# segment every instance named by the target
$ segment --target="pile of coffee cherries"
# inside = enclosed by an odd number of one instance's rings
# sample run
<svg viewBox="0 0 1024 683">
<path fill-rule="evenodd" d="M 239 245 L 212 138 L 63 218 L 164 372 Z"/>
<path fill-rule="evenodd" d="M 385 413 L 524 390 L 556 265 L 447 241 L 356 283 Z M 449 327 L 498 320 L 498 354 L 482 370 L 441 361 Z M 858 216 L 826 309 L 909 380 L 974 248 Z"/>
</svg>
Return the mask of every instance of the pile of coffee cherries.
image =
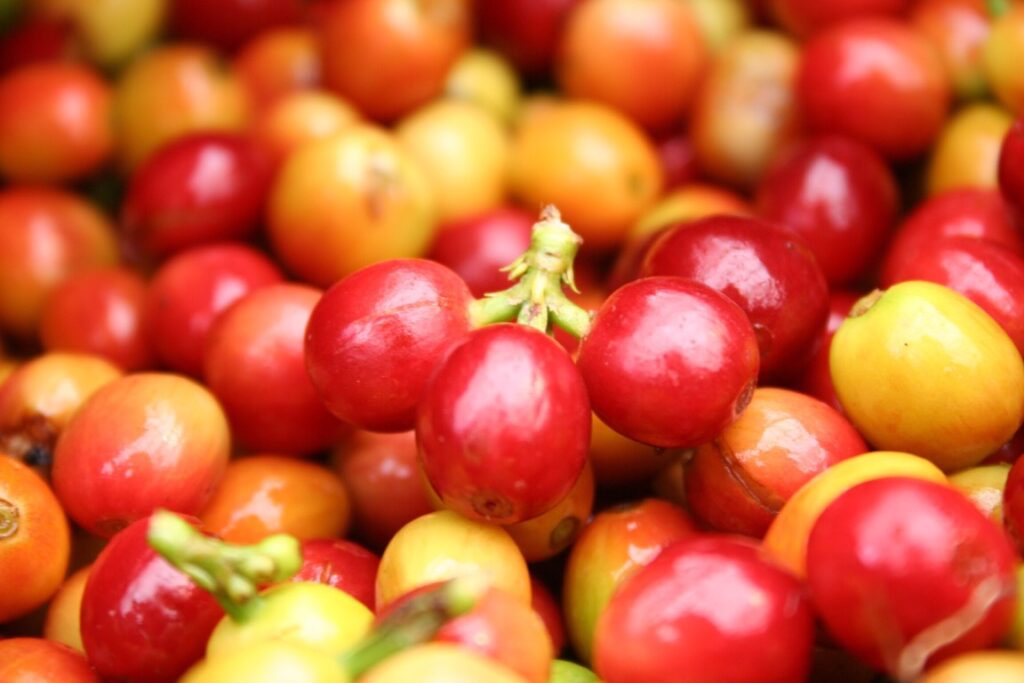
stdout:
<svg viewBox="0 0 1024 683">
<path fill-rule="evenodd" d="M 0 0 L 0 683 L 1020 683 L 1024 675 L 1024 173 L 1024 1 L 969 0 Z"/>
</svg>

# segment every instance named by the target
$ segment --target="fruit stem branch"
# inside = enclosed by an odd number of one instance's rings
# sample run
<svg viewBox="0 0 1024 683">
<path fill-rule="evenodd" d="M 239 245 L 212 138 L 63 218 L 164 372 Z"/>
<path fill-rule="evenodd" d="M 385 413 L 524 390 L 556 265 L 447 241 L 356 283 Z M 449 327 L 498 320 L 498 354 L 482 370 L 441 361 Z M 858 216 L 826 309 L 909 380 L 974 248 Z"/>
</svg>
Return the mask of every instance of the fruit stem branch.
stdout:
<svg viewBox="0 0 1024 683">
<path fill-rule="evenodd" d="M 154 514 L 150 522 L 147 539 L 151 547 L 166 560 L 185 574 L 200 587 L 213 595 L 228 615 L 235 621 L 243 622 L 259 602 L 257 593 L 262 586 L 287 580 L 301 568 L 302 560 L 299 542 L 294 537 L 284 534 L 270 536 L 253 545 L 236 545 L 203 535 L 185 520 L 173 513 L 162 510 Z"/>
<path fill-rule="evenodd" d="M 486 585 L 473 578 L 464 577 L 450 580 L 409 600 L 380 620 L 374 630 L 352 649 L 341 655 L 340 660 L 351 678 L 355 679 L 389 656 L 414 645 L 429 641 L 446 622 L 472 610 L 486 589 Z"/>
<path fill-rule="evenodd" d="M 551 204 L 542 209 L 540 219 L 533 227 L 530 248 L 504 270 L 515 284 L 503 291 L 488 294 L 471 305 L 470 315 L 474 326 L 478 327 L 498 322 L 516 321 L 549 334 L 553 323 L 580 339 L 590 330 L 591 318 L 586 311 L 568 299 L 563 290 L 563 284 L 578 292 L 574 281 L 573 262 L 582 240 L 561 218 L 557 209 Z"/>
</svg>

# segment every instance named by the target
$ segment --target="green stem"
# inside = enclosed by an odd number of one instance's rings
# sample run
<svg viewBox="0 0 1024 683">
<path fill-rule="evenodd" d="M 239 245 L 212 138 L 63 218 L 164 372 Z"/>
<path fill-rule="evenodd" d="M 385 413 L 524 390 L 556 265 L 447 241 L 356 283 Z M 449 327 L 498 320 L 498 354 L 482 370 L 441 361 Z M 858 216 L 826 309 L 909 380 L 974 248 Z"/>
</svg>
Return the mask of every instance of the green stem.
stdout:
<svg viewBox="0 0 1024 683">
<path fill-rule="evenodd" d="M 213 595 L 231 618 L 239 622 L 246 621 L 259 606 L 258 591 L 262 586 L 287 580 L 301 568 L 302 558 L 298 540 L 291 536 L 280 534 L 268 537 L 253 545 L 236 545 L 203 535 L 183 519 L 173 513 L 161 510 L 155 513 L 150 521 L 147 539 L 151 547 L 166 560 L 188 576 L 199 586 Z"/>
<path fill-rule="evenodd" d="M 450 620 L 472 610 L 486 589 L 484 584 L 472 578 L 458 578 L 447 581 L 440 586 L 413 597 L 382 619 L 370 634 L 354 647 L 339 657 L 341 662 L 352 679 L 357 678 L 388 657 L 409 647 L 431 640 L 442 626 Z"/>
<path fill-rule="evenodd" d="M 533 227 L 530 246 L 526 252 L 504 269 L 516 283 L 504 291 L 489 294 L 473 303 L 470 314 L 474 326 L 478 327 L 498 322 L 516 321 L 549 334 L 553 323 L 580 339 L 590 330 L 591 318 L 587 312 L 567 298 L 563 290 L 563 284 L 578 292 L 574 281 L 573 262 L 582 240 L 561 218 L 556 208 L 550 204 L 543 209 L 539 220 Z"/>
</svg>

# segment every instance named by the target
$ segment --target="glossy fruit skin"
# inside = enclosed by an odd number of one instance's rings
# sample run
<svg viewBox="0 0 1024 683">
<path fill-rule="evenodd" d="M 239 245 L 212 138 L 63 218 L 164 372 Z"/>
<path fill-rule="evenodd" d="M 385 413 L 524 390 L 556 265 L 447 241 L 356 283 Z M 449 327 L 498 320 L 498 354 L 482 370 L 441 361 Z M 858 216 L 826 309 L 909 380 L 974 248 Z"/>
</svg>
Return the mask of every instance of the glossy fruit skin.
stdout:
<svg viewBox="0 0 1024 683">
<path fill-rule="evenodd" d="M 414 680 L 418 683 L 525 683 L 526 679 L 490 658 L 450 643 L 428 643 L 415 646 L 387 659 L 360 679 L 360 683 L 401 683 Z"/>
<path fill-rule="evenodd" d="M 879 277 L 882 282 L 891 283 L 895 281 L 892 268 L 916 261 L 922 252 L 938 241 L 951 237 L 968 237 L 994 242 L 1024 258 L 1024 235 L 1017 228 L 1010 207 L 997 191 L 989 189 L 966 188 L 947 191 L 931 197 L 919 204 L 899 226 L 885 252 Z"/>
<path fill-rule="evenodd" d="M 71 416 L 85 400 L 101 387 L 122 375 L 121 371 L 110 362 L 95 356 L 83 354 L 45 353 L 22 364 L 0 384 L 0 452 L 33 465 L 39 473 L 48 476 L 56 441 Z"/>
<path fill-rule="evenodd" d="M 51 62 L 21 68 L 0 79 L 0 174 L 13 182 L 59 183 L 83 178 L 95 171 L 106 161 L 113 149 L 113 136 L 110 121 L 111 95 L 109 85 L 90 68 L 69 63 Z"/>
<path fill-rule="evenodd" d="M 203 656 L 207 638 L 224 613 L 213 597 L 156 554 L 146 542 L 149 518 L 141 518 L 113 537 L 94 563 L 83 594 L 81 624 L 83 641 L 90 661 L 101 676 L 126 683 L 172 683 L 190 666 Z"/>
<path fill-rule="evenodd" d="M 1018 458 L 1011 467 L 1007 477 L 1003 492 L 1002 503 L 1004 525 L 1008 533 L 1019 553 L 1024 553 L 1024 460 Z"/>
<path fill-rule="evenodd" d="M 24 615 L 41 606 L 57 591 L 67 570 L 70 554 L 70 532 L 67 520 L 59 502 L 44 480 L 27 466 L 0 453 L 0 579 L 6 586 L 18 586 L 17 590 L 5 591 L 0 598 L 0 624 Z"/>
<path fill-rule="evenodd" d="M 987 313 L 967 298 L 940 284 L 911 280 L 891 286 L 861 315 L 852 314 L 836 331 L 830 351 L 830 367 L 835 389 L 849 418 L 869 442 L 880 448 L 906 451 L 927 457 L 948 472 L 976 464 L 1010 438 L 1020 425 L 1024 409 L 1024 362 L 1010 338 Z"/>
<path fill-rule="evenodd" d="M 132 170 L 159 148 L 188 133 L 203 131 L 241 131 L 247 124 L 251 114 L 247 94 L 236 76 L 222 67 L 219 56 L 209 47 L 195 44 L 174 43 L 162 45 L 133 60 L 122 73 L 114 89 L 113 107 L 118 157 L 123 169 Z"/>
<path fill-rule="evenodd" d="M 802 130 L 796 94 L 796 75 L 800 59 L 799 47 L 792 39 L 777 32 L 762 30 L 753 30 L 741 34 L 723 48 L 708 70 L 694 102 L 690 132 L 699 168 L 709 176 L 733 186 L 750 187 L 755 185 L 775 155 Z"/>
<path fill-rule="evenodd" d="M 1024 119 L 1018 119 L 1012 125 L 1004 138 L 1000 151 L 998 170 L 998 177 L 999 185 L 1002 195 L 1015 208 L 1019 215 L 1024 215 Z"/>
<path fill-rule="evenodd" d="M 42 634 L 47 640 L 60 643 L 80 653 L 85 654 L 80 625 L 81 605 L 91 564 L 79 569 L 66 578 L 59 589 L 50 600 L 47 610 Z"/>
<path fill-rule="evenodd" d="M 991 90 L 998 100 L 1016 116 L 1024 115 L 1024 82 L 1019 71 L 1014 65 L 1019 62 L 1022 54 L 1021 39 L 1024 34 L 1024 8 L 1012 5 L 1007 10 L 992 22 L 991 30 L 983 48 L 982 63 L 984 74 Z"/>
<path fill-rule="evenodd" d="M 501 524 L 518 523 L 545 513 L 566 496 L 578 478 L 586 461 L 590 432 L 590 411 L 586 388 L 569 355 L 554 341 L 535 329 L 512 323 L 485 326 L 468 334 L 437 369 L 418 407 L 416 433 L 421 462 L 427 477 L 447 506 L 468 517 Z"/>
<path fill-rule="evenodd" d="M 525 604 L 529 604 L 531 592 L 530 576 L 526 561 L 509 535 L 501 527 L 465 518 L 450 510 L 441 510 L 421 516 L 407 524 L 395 534 L 384 551 L 378 571 L 376 589 L 376 603 L 378 612 L 405 593 L 418 587 L 461 576 L 482 574 L 489 577 L 492 584 L 517 596 Z"/>
<path fill-rule="evenodd" d="M 362 117 L 354 107 L 332 93 L 317 89 L 305 89 L 281 95 L 261 112 L 253 126 L 252 134 L 257 143 L 268 153 L 275 167 L 279 167 L 291 153 L 307 142 L 327 138 L 360 121 Z"/>
<path fill-rule="evenodd" d="M 382 550 L 398 530 L 412 520 L 435 509 L 428 492 L 429 486 L 419 465 L 414 432 L 378 433 L 359 430 L 346 439 L 333 450 L 333 464 L 345 482 L 351 499 L 354 522 L 353 529 L 358 538 L 375 549 Z"/>
<path fill-rule="evenodd" d="M 962 621 L 951 628 L 949 640 L 938 641 L 944 646 L 923 651 L 930 663 L 957 653 L 994 646 L 1008 630 L 1017 600 L 1013 592 L 1002 592 L 1015 586 L 1015 554 L 1006 536 L 958 491 L 935 483 L 903 478 L 887 478 L 861 484 L 844 493 L 825 509 L 809 536 L 807 560 L 809 586 L 814 603 L 830 632 L 843 646 L 874 667 L 905 677 L 908 671 L 897 657 L 926 628 L 959 612 L 979 589 L 992 598 L 961 614 Z M 878 630 L 878 618 L 889 627 L 884 631 Z"/>
<path fill-rule="evenodd" d="M 303 557 L 303 564 L 299 571 L 292 577 L 291 581 L 305 581 L 325 584 L 345 592 L 358 600 L 373 612 L 375 608 L 375 585 L 380 559 L 376 554 L 351 541 L 331 538 L 320 538 L 303 541 L 301 549 Z"/>
<path fill-rule="evenodd" d="M 525 605 L 516 597 L 498 589 L 491 588 L 480 598 L 473 610 L 446 623 L 435 636 L 435 641 L 454 643 L 488 656 L 518 673 L 529 683 L 548 683 L 550 664 L 554 654 L 553 648 L 544 623 L 529 605 Z"/>
<path fill-rule="evenodd" d="M 793 383 L 793 387 L 828 404 L 842 414 L 843 408 L 834 390 L 829 365 L 829 356 L 832 338 L 835 332 L 849 313 L 853 305 L 862 297 L 863 293 L 833 288 L 829 296 L 829 315 L 825 328 L 820 334 L 811 351 L 810 358 L 804 371 Z"/>
<path fill-rule="evenodd" d="M 944 63 L 956 96 L 960 99 L 972 99 L 986 94 L 988 87 L 982 65 L 982 56 L 992 20 L 983 3 L 976 0 L 923 0 L 913 4 L 909 15 L 910 23 L 934 45 Z"/>
<path fill-rule="evenodd" d="M 951 237 L 933 242 L 919 251 L 915 260 L 899 262 L 889 261 L 881 285 L 890 286 L 898 282 L 912 280 L 925 280 L 946 286 L 962 294 L 985 310 L 1007 333 L 1019 351 L 1024 355 L 1024 258 L 993 242 L 969 237 Z"/>
<path fill-rule="evenodd" d="M 606 281 L 607 290 L 613 291 L 626 282 L 637 277 L 646 252 L 662 233 L 677 223 L 692 221 L 720 214 L 747 216 L 754 212 L 746 200 L 737 193 L 715 184 L 694 182 L 667 192 L 634 223 L 620 249 Z"/>
<path fill-rule="evenodd" d="M 814 635 L 814 617 L 801 582 L 762 557 L 755 544 L 725 536 L 710 535 L 677 541 L 664 549 L 655 559 L 632 576 L 612 598 L 598 623 L 595 645 L 595 670 L 606 683 L 647 683 L 682 679 L 699 683 L 720 681 L 778 683 L 802 680 L 807 676 Z"/>
<path fill-rule="evenodd" d="M 977 680 L 983 680 L 989 683 L 1012 683 L 1024 676 L 1024 654 L 1018 651 L 992 650 L 966 653 L 954 657 L 929 670 L 921 683 L 966 683 Z"/>
<path fill-rule="evenodd" d="M 912 454 L 888 451 L 873 451 L 848 458 L 825 469 L 797 490 L 779 511 L 763 539 L 763 550 L 779 564 L 798 576 L 806 576 L 806 546 L 808 537 L 821 514 L 832 502 L 846 491 L 863 482 L 886 477 L 915 477 L 944 484 L 948 481 L 943 472 L 930 461 Z"/>
<path fill-rule="evenodd" d="M 822 402 L 794 391 L 772 387 L 761 387 L 755 390 L 750 403 L 738 419 L 712 441 L 699 447 L 687 466 L 684 480 L 689 508 L 697 518 L 718 531 L 761 537 L 767 530 L 778 511 L 800 487 L 818 473 L 840 461 L 867 451 L 867 446 L 853 426 L 835 410 Z"/>
<path fill-rule="evenodd" d="M 591 0 L 570 12 L 560 40 L 556 72 L 561 89 L 570 97 L 602 102 L 617 109 L 649 130 L 662 131 L 670 129 L 681 121 L 688 109 L 698 85 L 707 57 L 704 41 L 694 13 L 688 5 L 667 0 Z M 635 77 L 638 73 L 646 74 L 642 80 Z"/>
<path fill-rule="evenodd" d="M 114 265 L 117 260 L 117 248 L 113 226 L 98 209 L 78 196 L 60 189 L 43 186 L 11 186 L 0 191 L 0 221 L 5 227 L 0 234 L 0 329 L 21 338 L 31 338 L 36 334 L 45 298 L 53 288 L 71 274 L 91 267 Z"/>
<path fill-rule="evenodd" d="M 510 285 L 507 273 L 500 270 L 511 263 L 528 248 L 535 218 L 533 214 L 514 206 L 506 205 L 469 217 L 441 225 L 428 256 L 451 269 L 463 279 L 474 297 L 482 297 L 485 293 L 501 291 Z"/>
<path fill-rule="evenodd" d="M 51 2 L 45 0 L 37 4 L 47 4 L 45 11 L 61 21 L 70 24 L 78 44 L 90 61 L 108 69 L 118 69 L 156 39 L 163 26 L 166 4 L 166 0 L 95 0 L 91 2 L 55 0 Z"/>
<path fill-rule="evenodd" d="M 549 670 L 554 653 L 544 622 L 530 604 L 524 602 L 517 596 L 498 588 L 486 587 L 470 610 L 444 622 L 428 642 L 454 644 L 474 653 L 485 656 L 517 673 L 530 683 L 548 683 Z M 408 592 L 379 612 L 377 616 L 378 623 L 430 588 L 435 590 L 439 584 L 428 584 Z"/>
<path fill-rule="evenodd" d="M 897 213 L 899 197 L 893 173 L 878 154 L 869 147 L 851 138 L 834 135 L 812 137 L 795 145 L 779 156 L 765 175 L 757 189 L 756 205 L 758 214 L 782 225 L 800 235 L 814 254 L 830 285 L 847 285 L 864 276 L 878 258 Z"/>
<path fill-rule="evenodd" d="M 99 678 L 83 655 L 62 644 L 39 638 L 21 637 L 0 641 L 0 677 L 7 683 L 101 683 Z"/>
<path fill-rule="evenodd" d="M 477 45 L 464 52 L 449 72 L 446 78 L 444 93 L 446 97 L 476 105 L 505 125 L 514 124 L 523 95 L 520 75 L 506 57 L 497 52 Z"/>
<path fill-rule="evenodd" d="M 975 466 L 950 475 L 949 482 L 972 502 L 984 514 L 996 524 L 1002 526 L 1004 522 L 1003 501 L 1005 489 L 1011 467 L 1009 463 L 1002 462 Z"/>
<path fill-rule="evenodd" d="M 211 329 L 204 348 L 203 375 L 205 382 L 224 407 L 236 439 L 252 450 L 294 455 L 306 455 L 331 446 L 344 432 L 344 427 L 324 407 L 306 372 L 304 350 L 304 337 L 311 314 L 323 294 L 319 289 L 303 284 L 287 282 L 261 288 L 251 292 L 218 317 Z"/>
<path fill-rule="evenodd" d="M 371 118 L 385 122 L 392 121 L 431 100 L 442 92 L 448 71 L 467 47 L 471 39 L 472 8 L 466 0 L 441 0 L 409 6 L 402 0 L 353 0 L 329 6 L 321 26 L 323 82 Z"/>
<path fill-rule="evenodd" d="M 162 258 L 190 247 L 223 240 L 243 240 L 253 235 L 257 229 L 271 180 L 269 161 L 250 140 L 239 134 L 223 132 L 198 132 L 179 137 L 156 150 L 133 172 L 122 209 L 123 230 L 130 247 L 143 257 Z"/>
<path fill-rule="evenodd" d="M 225 242 L 194 247 L 177 253 L 163 262 L 150 278 L 146 298 L 146 317 L 153 349 L 160 361 L 172 370 L 196 377 L 201 376 L 203 350 L 209 331 L 219 314 L 250 292 L 283 281 L 283 275 L 278 266 L 263 253 L 247 245 Z"/>
<path fill-rule="evenodd" d="M 431 374 L 450 348 L 469 331 L 469 307 L 472 297 L 464 282 L 454 272 L 437 263 L 418 259 L 389 260 L 360 270 L 332 286 L 315 306 L 305 333 L 305 365 L 311 380 L 325 406 L 336 416 L 360 428 L 378 431 L 403 431 L 413 428 L 416 409 Z"/>
<path fill-rule="evenodd" d="M 760 368 L 756 335 L 742 309 L 724 295 L 703 284 L 676 277 L 662 276 L 633 281 L 612 293 L 594 318 L 592 328 L 581 344 L 577 364 L 586 383 L 594 412 L 613 429 L 638 441 L 661 447 L 691 447 L 707 441 L 733 421 L 748 401 Z"/>
<path fill-rule="evenodd" d="M 433 237 L 436 225 L 436 209 L 425 172 L 397 142 L 393 135 L 383 129 L 364 124 L 346 127 L 339 134 L 304 146 L 288 158 L 276 176 L 269 200 L 266 218 L 272 252 L 285 267 L 303 280 L 325 288 L 361 268 L 387 259 L 417 257 L 426 251 Z"/>
<path fill-rule="evenodd" d="M 942 62 L 925 39 L 905 24 L 892 19 L 866 18 L 841 23 L 816 35 L 804 46 L 797 82 L 799 100 L 809 128 L 816 131 L 845 134 L 866 144 L 890 159 L 905 159 L 923 152 L 939 133 L 951 98 L 950 86 Z"/>
<path fill-rule="evenodd" d="M 661 450 L 626 437 L 612 429 L 593 414 L 589 460 L 594 469 L 596 482 L 599 487 L 615 488 L 633 485 L 651 480 L 655 475 L 671 462 L 672 455 Z"/>
<path fill-rule="evenodd" d="M 659 196 L 662 184 L 660 160 L 650 138 L 631 120 L 608 106 L 584 101 L 556 102 L 521 122 L 513 140 L 509 171 L 509 190 L 522 206 L 535 207 L 550 203 L 557 206 L 563 218 L 582 238 L 586 249 L 608 249 L 618 245 L 633 223 Z"/>
<path fill-rule="evenodd" d="M 998 162 L 1002 145 L 1008 130 L 1013 122 L 1011 114 L 1001 107 L 985 103 L 969 104 L 949 117 L 933 147 L 926 172 L 927 193 L 932 194 L 958 187 L 998 187 Z"/>
<path fill-rule="evenodd" d="M 264 113 L 277 102 L 291 94 L 307 91 L 320 85 L 320 55 L 316 32 L 312 26 L 277 26 L 254 36 L 241 46 L 231 62 L 232 69 L 238 74 L 245 86 L 257 115 Z"/>
<path fill-rule="evenodd" d="M 237 48 L 248 39 L 270 28 L 284 24 L 296 23 L 301 17 L 303 9 L 301 0 L 219 0 L 215 3 L 202 0 L 171 0 L 170 5 L 170 22 L 172 30 L 182 39 L 209 43 L 228 51 Z"/>
<path fill-rule="evenodd" d="M 535 576 L 531 576 L 531 606 L 534 612 L 541 618 L 551 642 L 553 655 L 558 656 L 566 645 L 566 634 L 564 622 L 559 603 L 548 587 Z"/>
<path fill-rule="evenodd" d="M 91 269 L 72 275 L 53 290 L 46 300 L 40 323 L 40 336 L 45 350 L 92 354 L 107 359 L 127 372 L 147 370 L 156 366 L 155 355 L 151 346 L 145 309 L 147 282 L 137 271 L 126 267 Z"/>
<path fill-rule="evenodd" d="M 776 382 L 799 371 L 813 342 L 825 324 L 828 313 L 828 285 L 814 255 L 804 242 L 775 224 L 744 217 L 714 216 L 700 220 L 682 223 L 665 231 L 648 249 L 640 269 L 640 276 L 676 276 L 700 282 L 725 295 L 741 307 L 749 320 L 757 337 L 760 362 L 759 379 L 763 382 Z"/>
<path fill-rule="evenodd" d="M 568 548 L 573 544 L 591 515 L 595 496 L 595 485 L 593 469 L 588 460 L 569 492 L 563 499 L 548 511 L 538 516 L 520 523 L 506 526 L 506 530 L 514 539 L 528 562 L 536 562 L 551 558 Z"/>
<path fill-rule="evenodd" d="M 367 634 L 373 622 L 373 613 L 360 601 L 344 591 L 319 582 L 285 582 L 270 587 L 260 593 L 260 600 L 249 612 L 244 620 L 237 621 L 227 616 L 220 620 L 209 637 L 206 649 L 207 656 L 213 658 L 242 649 L 254 644 L 284 641 L 334 655 L 351 647 Z"/>
<path fill-rule="evenodd" d="M 510 135 L 499 119 L 476 104 L 445 98 L 418 108 L 396 124 L 395 135 L 398 141 L 420 167 L 424 169 L 434 197 L 438 220 L 441 224 L 474 216 L 497 207 L 505 201 Z"/>
<path fill-rule="evenodd" d="M 271 454 L 258 454 L 230 461 L 210 500 L 198 515 L 208 532 L 226 541 L 241 544 L 255 543 L 272 534 L 287 533 L 301 540 L 344 536 L 349 527 L 350 507 L 344 482 L 331 470 L 319 464 Z"/>
<path fill-rule="evenodd" d="M 523 0 L 511 4 L 503 0 L 477 0 L 475 11 L 476 26 L 481 39 L 511 60 L 517 69 L 529 78 L 543 77 L 552 67 L 567 20 L 575 6 L 580 4 L 580 0 Z"/>
<path fill-rule="evenodd" d="M 594 633 L 600 616 L 614 592 L 640 568 L 648 563 L 665 547 L 675 541 L 696 534 L 695 524 L 683 508 L 662 500 L 649 498 L 643 500 L 606 509 L 594 516 L 570 550 L 564 576 L 562 600 L 566 629 L 574 651 L 584 663 L 592 661 Z"/>
<path fill-rule="evenodd" d="M 179 683 L 274 683 L 284 680 L 294 683 L 350 683 L 350 679 L 337 659 L 311 648 L 284 641 L 274 641 L 253 644 L 215 657 L 205 659 L 189 670 Z"/>
<path fill-rule="evenodd" d="M 72 520 L 96 535 L 109 537 L 132 522 L 147 517 L 159 507 L 186 514 L 197 514 L 212 494 L 226 466 L 230 449 L 230 434 L 224 413 L 211 392 L 192 380 L 167 373 L 137 373 L 114 380 L 96 391 L 75 413 L 65 427 L 55 452 L 52 479 L 54 489 Z M 119 415 L 115 422 L 110 415 Z"/>
</svg>

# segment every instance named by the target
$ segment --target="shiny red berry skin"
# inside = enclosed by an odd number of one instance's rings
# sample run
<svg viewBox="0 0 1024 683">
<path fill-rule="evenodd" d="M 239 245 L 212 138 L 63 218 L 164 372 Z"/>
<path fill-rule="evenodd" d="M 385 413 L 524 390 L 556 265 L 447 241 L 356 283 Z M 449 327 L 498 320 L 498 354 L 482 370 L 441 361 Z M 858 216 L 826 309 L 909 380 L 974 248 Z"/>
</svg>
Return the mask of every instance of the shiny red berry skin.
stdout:
<svg viewBox="0 0 1024 683">
<path fill-rule="evenodd" d="M 153 348 L 160 360 L 170 369 L 197 377 L 201 375 L 203 350 L 208 333 L 218 315 L 249 292 L 282 281 L 283 275 L 277 265 L 260 251 L 244 244 L 227 242 L 190 248 L 174 255 L 159 267 L 150 281 L 146 299 L 146 314 Z"/>
<path fill-rule="evenodd" d="M 380 561 L 379 556 L 354 542 L 342 539 L 311 539 L 303 542 L 301 548 L 303 563 L 299 571 L 292 577 L 291 581 L 308 581 L 322 583 L 340 589 L 356 598 L 371 610 L 375 610 L 375 588 L 377 571 Z"/>
<path fill-rule="evenodd" d="M 905 159 L 923 153 L 941 131 L 951 99 L 951 85 L 938 54 L 925 37 L 904 22 L 894 19 L 872 17 L 846 21 L 821 31 L 804 45 L 797 77 L 797 95 L 807 125 L 812 131 L 844 134 L 859 140 L 890 159 Z"/>
<path fill-rule="evenodd" d="M 1014 543 L 1019 554 L 1024 555 L 1024 459 L 1019 457 L 1020 453 L 1018 449 L 1006 481 L 1003 493 L 1003 510 L 1004 526 Z"/>
<path fill-rule="evenodd" d="M 999 186 L 1003 196 L 1016 210 L 1019 214 L 1024 215 L 1024 119 L 1018 119 L 1010 128 L 1003 140 L 999 158 L 998 175 Z"/>
<path fill-rule="evenodd" d="M 209 635 L 224 614 L 213 597 L 156 554 L 146 541 L 149 517 L 136 521 L 113 537 L 93 564 L 83 593 L 81 612 L 81 633 L 87 656 L 103 679 L 123 683 L 172 683 L 203 656 Z"/>
<path fill-rule="evenodd" d="M 51 478 L 54 490 L 69 516 L 81 527 L 98 536 L 110 537 L 137 519 L 144 518 L 161 508 L 184 514 L 198 514 L 211 497 L 226 468 L 231 448 L 231 436 L 224 412 L 212 393 L 199 383 L 174 373 L 129 373 L 98 388 L 74 411 L 57 441 Z"/>
<path fill-rule="evenodd" d="M 325 406 L 337 417 L 365 430 L 394 432 L 410 430 L 414 427 L 416 407 L 433 372 L 448 350 L 469 332 L 469 305 L 473 299 L 465 283 L 455 272 L 437 263 L 420 259 L 395 259 L 369 266 L 343 279 L 328 289 L 313 311 L 305 336 L 305 360 L 308 374 Z"/>
<path fill-rule="evenodd" d="M 814 636 L 814 620 L 803 586 L 795 577 L 760 556 L 756 544 L 735 537 L 706 535 L 676 541 L 630 578 L 615 593 L 598 622 L 595 646 L 595 670 L 605 683 L 653 683 L 680 679 L 695 683 L 789 683 L 806 680 Z"/>
<path fill-rule="evenodd" d="M 201 132 L 179 138 L 156 151 L 132 175 L 122 209 L 122 224 L 129 252 L 141 258 L 162 258 L 192 246 L 225 240 L 242 240 L 253 236 L 258 228 L 272 175 L 271 164 L 258 147 L 245 136 L 233 133 Z"/>
<path fill-rule="evenodd" d="M 883 288 L 906 280 L 925 280 L 944 285 L 962 294 L 980 306 L 1005 330 L 1019 350 L 1024 354 L 1024 258 L 997 243 L 969 237 L 950 237 L 933 242 L 916 253 L 916 259 L 900 262 L 889 261 L 881 284 Z"/>
<path fill-rule="evenodd" d="M 757 189 L 756 208 L 760 215 L 798 234 L 813 252 L 830 285 L 844 285 L 863 277 L 878 258 L 896 216 L 899 198 L 893 173 L 878 154 L 869 147 L 850 138 L 833 135 L 814 137 L 797 144 L 781 155 L 769 169 Z"/>
<path fill-rule="evenodd" d="M 1024 233 L 1018 229 L 1008 204 L 996 190 L 981 188 L 961 188 L 940 193 L 929 198 L 917 205 L 898 227 L 886 249 L 879 278 L 884 282 L 892 282 L 894 277 L 890 270 L 899 265 L 916 261 L 921 251 L 940 240 L 951 237 L 967 237 L 994 242 L 1024 258 Z"/>
<path fill-rule="evenodd" d="M 870 665 L 905 681 L 918 677 L 913 658 L 905 656 L 907 647 L 916 644 L 922 657 L 917 666 L 934 663 L 953 654 L 995 646 L 1007 632 L 1015 609 L 1016 555 L 1005 533 L 958 490 L 941 484 L 912 478 L 890 477 L 871 481 L 851 488 L 826 507 L 810 532 L 807 550 L 807 574 L 812 600 L 828 631 L 840 645 Z M 942 621 L 942 638 L 925 634 Z"/>
<path fill-rule="evenodd" d="M 40 336 L 45 350 L 88 353 L 102 357 L 129 372 L 150 369 L 156 365 L 156 358 L 148 331 L 145 302 L 148 286 L 143 277 L 132 269 L 120 267 L 87 270 L 73 275 L 52 291 L 44 305 L 40 328 Z"/>
<path fill-rule="evenodd" d="M 509 265 L 528 248 L 535 218 L 532 214 L 518 207 L 504 207 L 444 225 L 439 231 L 430 252 L 430 258 L 452 269 L 465 281 L 474 297 L 483 297 L 486 293 L 500 291 L 510 286 L 508 274 L 500 270 Z"/>
<path fill-rule="evenodd" d="M 762 381 L 773 381 L 793 375 L 805 364 L 809 350 L 826 321 L 828 313 L 828 284 L 813 254 L 801 239 L 768 222 L 739 216 L 714 216 L 700 220 L 683 223 L 667 231 L 648 250 L 641 268 L 641 276 L 670 275 L 698 281 L 727 296 L 744 310 L 757 335 L 760 357 L 760 377 Z"/>
<path fill-rule="evenodd" d="M 467 517 L 497 523 L 516 523 L 545 513 L 567 495 L 581 473 L 587 457 L 591 424 L 586 388 L 568 353 L 552 338 L 526 325 L 503 323 L 475 330 L 451 353 L 434 375 L 419 407 L 416 430 L 421 462 L 431 484 L 446 505 Z"/>
<path fill-rule="evenodd" d="M 844 412 L 833 386 L 829 364 L 829 356 L 831 341 L 836 331 L 846 318 L 856 301 L 862 297 L 864 293 L 845 290 L 831 290 L 829 297 L 829 316 L 823 329 L 814 345 L 809 361 L 802 374 L 794 383 L 794 387 L 828 404 L 840 413 Z"/>
<path fill-rule="evenodd" d="M 207 385 L 225 408 L 234 436 L 240 443 L 252 450 L 297 455 L 306 455 L 331 446 L 345 433 L 345 426 L 326 411 L 305 370 L 304 335 L 312 312 L 323 294 L 315 287 L 294 283 L 282 283 L 257 289 L 238 301 L 218 318 L 211 329 L 204 349 L 203 376 Z"/>
<path fill-rule="evenodd" d="M 710 440 L 735 418 L 748 402 L 759 371 L 758 339 L 743 309 L 724 295 L 703 284 L 678 277 L 660 276 L 640 279 L 624 285 L 609 296 L 595 316 L 591 330 L 581 343 L 577 364 L 586 383 L 594 413 L 615 430 L 635 440 L 661 447 L 692 447 Z"/>
</svg>

